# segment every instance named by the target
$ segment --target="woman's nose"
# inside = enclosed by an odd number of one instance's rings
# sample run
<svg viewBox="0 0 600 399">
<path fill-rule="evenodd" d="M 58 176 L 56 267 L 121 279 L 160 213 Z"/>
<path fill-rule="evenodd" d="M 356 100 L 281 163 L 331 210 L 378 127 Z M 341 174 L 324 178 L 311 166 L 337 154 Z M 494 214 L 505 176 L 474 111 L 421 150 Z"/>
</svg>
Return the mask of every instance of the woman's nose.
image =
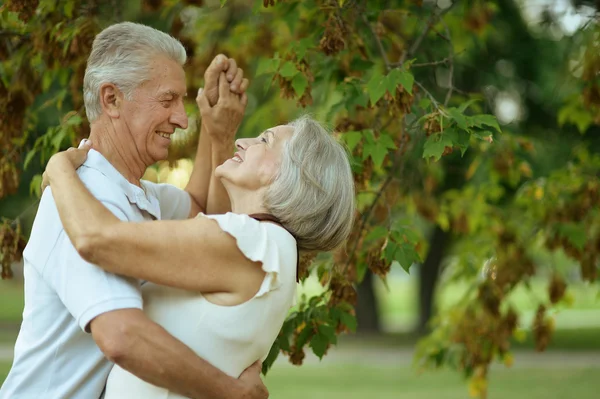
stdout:
<svg viewBox="0 0 600 399">
<path fill-rule="evenodd" d="M 244 139 L 239 139 L 235 141 L 235 145 L 237 149 L 244 150 L 246 149 L 246 146 L 244 144 Z"/>
</svg>

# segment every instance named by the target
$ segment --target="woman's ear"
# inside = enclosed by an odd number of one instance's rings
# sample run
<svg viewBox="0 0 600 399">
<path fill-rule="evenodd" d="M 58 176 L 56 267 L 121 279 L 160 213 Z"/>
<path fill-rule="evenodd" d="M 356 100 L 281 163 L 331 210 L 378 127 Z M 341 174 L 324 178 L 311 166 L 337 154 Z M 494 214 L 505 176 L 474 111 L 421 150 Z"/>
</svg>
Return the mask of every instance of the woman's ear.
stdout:
<svg viewBox="0 0 600 399">
<path fill-rule="evenodd" d="M 122 100 L 122 93 L 114 84 L 110 83 L 104 83 L 100 88 L 100 99 L 103 112 L 107 114 L 110 118 L 119 118 L 120 114 L 120 108 Z"/>
</svg>

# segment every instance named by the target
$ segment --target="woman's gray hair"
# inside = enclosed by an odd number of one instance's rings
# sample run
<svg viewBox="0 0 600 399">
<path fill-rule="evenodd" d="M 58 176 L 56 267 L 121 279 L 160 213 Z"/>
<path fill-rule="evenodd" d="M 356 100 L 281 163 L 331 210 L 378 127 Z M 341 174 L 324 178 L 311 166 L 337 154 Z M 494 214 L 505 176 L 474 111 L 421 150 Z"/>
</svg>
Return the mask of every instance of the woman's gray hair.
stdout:
<svg viewBox="0 0 600 399">
<path fill-rule="evenodd" d="M 163 55 L 183 65 L 186 61 L 186 50 L 178 40 L 163 32 L 147 26 L 130 22 L 123 22 L 111 26 L 105 29 L 95 37 L 85 73 L 83 86 L 85 107 L 88 119 L 91 123 L 98 118 L 102 112 L 100 101 L 100 87 L 106 83 L 113 83 L 122 91 L 127 99 L 131 100 L 133 91 L 145 81 L 150 78 L 150 67 L 152 58 L 158 55 Z"/>
<path fill-rule="evenodd" d="M 285 144 L 280 170 L 265 194 L 265 206 L 268 212 L 279 218 L 282 222 L 296 237 L 300 251 L 328 251 L 336 248 L 346 240 L 352 229 L 355 206 L 355 195 L 353 178 L 347 152 L 330 134 L 323 126 L 305 115 L 289 124 L 294 130 L 293 137 Z"/>
</svg>

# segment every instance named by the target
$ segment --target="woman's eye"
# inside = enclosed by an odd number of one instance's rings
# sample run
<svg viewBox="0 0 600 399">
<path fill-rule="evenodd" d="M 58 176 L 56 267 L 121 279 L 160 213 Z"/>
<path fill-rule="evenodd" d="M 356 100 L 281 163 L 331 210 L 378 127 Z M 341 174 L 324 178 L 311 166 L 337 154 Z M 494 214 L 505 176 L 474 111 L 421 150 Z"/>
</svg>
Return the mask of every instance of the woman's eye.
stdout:
<svg viewBox="0 0 600 399">
<path fill-rule="evenodd" d="M 260 140 L 265 143 L 267 143 L 267 141 L 265 137 L 261 137 Z"/>
</svg>

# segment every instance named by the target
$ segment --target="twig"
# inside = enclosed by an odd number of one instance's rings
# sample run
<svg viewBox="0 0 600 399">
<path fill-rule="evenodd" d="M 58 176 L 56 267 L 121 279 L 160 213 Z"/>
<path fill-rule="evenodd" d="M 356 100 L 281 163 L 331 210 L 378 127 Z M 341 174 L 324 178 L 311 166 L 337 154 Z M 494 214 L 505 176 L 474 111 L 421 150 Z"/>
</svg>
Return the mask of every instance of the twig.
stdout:
<svg viewBox="0 0 600 399">
<path fill-rule="evenodd" d="M 444 103 L 444 107 L 447 107 L 452 95 L 453 91 L 454 64 L 453 60 L 454 56 L 455 56 L 450 33 L 448 26 L 442 18 L 440 21 L 444 26 L 448 39 L 449 50 L 449 54 L 448 58 L 450 59 L 449 74 L 449 89 L 446 95 Z"/>
<path fill-rule="evenodd" d="M 20 220 L 23 217 L 33 208 L 39 204 L 41 200 L 41 198 L 36 200 L 29 205 L 17 216 L 13 219 L 11 221 L 11 227 L 14 228 Z"/>
<path fill-rule="evenodd" d="M 453 2 L 450 6 L 438 13 L 436 13 L 435 8 L 432 12 L 423 30 L 412 45 L 408 51 L 403 52 L 403 53 L 397 63 L 400 67 L 407 59 L 414 55 L 422 43 L 424 39 L 428 34 L 433 27 L 434 20 L 437 18 L 441 19 L 443 15 L 447 13 L 457 2 Z"/>
<path fill-rule="evenodd" d="M 440 104 L 430 92 L 419 82 L 415 80 L 415 84 L 420 87 L 427 96 L 432 102 L 432 103 L 437 110 L 444 115 L 446 115 L 446 113 L 441 109 Z"/>
<path fill-rule="evenodd" d="M 452 58 L 447 57 L 443 59 L 442 60 L 424 63 L 415 63 L 411 64 L 411 67 L 423 67 L 440 65 L 448 63 L 451 59 Z M 398 64 L 392 64 L 395 66 L 401 66 Z"/>
<path fill-rule="evenodd" d="M 365 213 L 363 214 L 357 235 L 342 274 L 345 275 L 350 265 L 355 257 L 355 253 L 358 247 L 362 233 L 366 225 L 370 218 L 371 214 L 377 203 L 391 182 L 394 178 L 394 174 L 390 173 L 397 168 L 402 157 L 401 155 L 406 141 L 403 141 L 399 146 L 390 172 L 377 192 L 376 196 Z M 402 163 L 399 175 L 403 172 L 404 163 Z M 403 129 L 402 134 L 405 134 L 405 129 Z"/>
<path fill-rule="evenodd" d="M 385 50 L 381 41 L 374 29 L 366 17 L 364 13 L 361 16 L 363 21 L 369 28 L 377 44 L 379 50 L 384 61 L 386 66 L 386 70 L 388 70 L 388 71 L 392 68 L 386 54 Z"/>
</svg>

